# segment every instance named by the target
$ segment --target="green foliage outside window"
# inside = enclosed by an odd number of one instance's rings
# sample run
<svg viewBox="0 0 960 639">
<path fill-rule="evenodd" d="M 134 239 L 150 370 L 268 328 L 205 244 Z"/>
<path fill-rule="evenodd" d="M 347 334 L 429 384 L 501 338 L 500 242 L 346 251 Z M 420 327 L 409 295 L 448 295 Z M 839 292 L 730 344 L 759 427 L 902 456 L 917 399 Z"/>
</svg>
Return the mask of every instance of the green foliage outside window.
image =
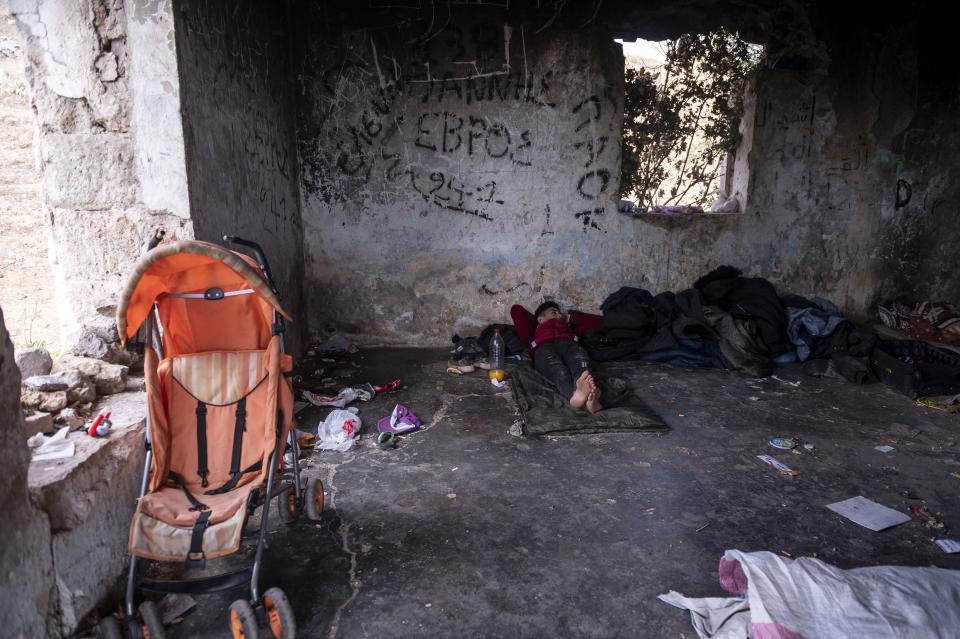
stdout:
<svg viewBox="0 0 960 639">
<path fill-rule="evenodd" d="M 624 123 L 621 186 L 624 196 L 636 200 L 643 210 L 657 204 L 691 204 L 705 206 L 715 197 L 714 189 L 721 177 L 728 152 L 734 151 L 739 143 L 739 125 L 743 112 L 743 94 L 746 81 L 759 64 L 763 48 L 743 41 L 733 32 L 721 30 L 712 33 L 683 35 L 667 45 L 665 65 L 655 74 L 646 69 L 627 69 L 625 73 Z"/>
</svg>

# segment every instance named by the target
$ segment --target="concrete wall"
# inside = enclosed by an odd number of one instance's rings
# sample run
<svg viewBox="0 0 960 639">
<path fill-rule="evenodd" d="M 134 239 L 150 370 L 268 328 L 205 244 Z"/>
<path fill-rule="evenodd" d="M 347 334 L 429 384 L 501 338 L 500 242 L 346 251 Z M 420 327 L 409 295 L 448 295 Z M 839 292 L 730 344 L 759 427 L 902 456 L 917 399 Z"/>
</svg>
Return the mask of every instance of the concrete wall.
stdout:
<svg viewBox="0 0 960 639">
<path fill-rule="evenodd" d="M 291 77 L 289 26 L 284 2 L 180 0 L 177 4 L 177 42 L 180 64 L 180 87 L 190 187 L 190 202 L 197 239 L 219 242 L 224 234 L 232 234 L 259 242 L 266 251 L 285 307 L 298 318 L 302 313 L 301 299 L 303 228 L 301 224 Z M 290 327 L 291 346 L 299 342 L 300 321 Z"/>
<path fill-rule="evenodd" d="M 168 118 L 180 110 L 169 2 L 141 0 L 85 0 L 11 0 L 10 9 L 18 21 L 27 57 L 27 75 L 37 119 L 39 157 L 44 209 L 49 222 L 50 256 L 54 264 L 57 302 L 67 348 L 78 327 L 99 316 L 112 315 L 117 296 L 146 237 L 157 225 L 167 228 L 170 237 L 191 237 L 182 154 L 182 135 L 178 120 Z"/>
<path fill-rule="evenodd" d="M 347 332 L 371 334 L 382 340 L 414 343 L 445 341 L 453 330 L 473 330 L 505 315 L 509 304 L 551 296 L 577 306 L 595 307 L 605 292 L 629 277 L 634 244 L 631 221 L 617 214 L 623 65 L 619 46 L 590 30 L 549 29 L 538 34 L 530 25 L 496 10 L 459 10 L 428 39 L 429 17 L 408 12 L 388 25 L 329 26 L 317 8 L 306 32 L 299 119 L 308 314 L 312 330 L 331 322 Z"/>
</svg>

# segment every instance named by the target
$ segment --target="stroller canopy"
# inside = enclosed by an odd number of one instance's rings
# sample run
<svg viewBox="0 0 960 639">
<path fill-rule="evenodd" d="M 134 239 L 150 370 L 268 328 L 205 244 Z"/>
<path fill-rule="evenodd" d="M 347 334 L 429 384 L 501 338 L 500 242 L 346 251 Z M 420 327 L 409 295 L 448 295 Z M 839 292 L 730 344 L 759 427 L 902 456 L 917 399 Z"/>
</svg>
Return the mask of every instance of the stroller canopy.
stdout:
<svg viewBox="0 0 960 639">
<path fill-rule="evenodd" d="M 117 328 L 122 344 L 133 338 L 156 304 L 162 326 L 164 349 L 167 355 L 215 350 L 260 349 L 265 347 L 271 336 L 274 309 L 289 320 L 290 316 L 281 307 L 277 297 L 250 258 L 212 243 L 193 241 L 181 241 L 157 247 L 145 254 L 136 265 L 121 296 L 117 312 Z"/>
</svg>

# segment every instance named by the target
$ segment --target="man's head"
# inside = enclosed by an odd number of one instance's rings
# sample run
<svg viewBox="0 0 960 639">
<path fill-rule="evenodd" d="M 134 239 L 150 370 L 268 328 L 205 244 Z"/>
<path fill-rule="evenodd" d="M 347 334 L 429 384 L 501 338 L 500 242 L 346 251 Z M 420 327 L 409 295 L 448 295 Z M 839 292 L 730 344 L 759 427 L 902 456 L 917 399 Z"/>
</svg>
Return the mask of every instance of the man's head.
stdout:
<svg viewBox="0 0 960 639">
<path fill-rule="evenodd" d="M 539 305 L 534 313 L 538 324 L 539 324 L 552 319 L 562 319 L 562 314 L 559 305 L 553 301 L 546 301 Z"/>
</svg>

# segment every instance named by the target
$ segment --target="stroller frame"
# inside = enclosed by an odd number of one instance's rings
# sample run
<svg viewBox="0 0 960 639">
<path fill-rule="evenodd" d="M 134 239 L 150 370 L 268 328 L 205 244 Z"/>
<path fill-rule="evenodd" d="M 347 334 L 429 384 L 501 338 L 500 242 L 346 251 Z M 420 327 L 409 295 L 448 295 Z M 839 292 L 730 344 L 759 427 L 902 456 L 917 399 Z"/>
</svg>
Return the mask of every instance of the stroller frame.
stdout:
<svg viewBox="0 0 960 639">
<path fill-rule="evenodd" d="M 247 519 L 262 507 L 255 554 L 251 566 L 209 576 L 186 579 L 155 579 L 138 574 L 139 557 L 130 550 L 123 613 L 124 625 L 130 638 L 163 637 L 164 633 L 155 605 L 148 601 L 136 607 L 136 589 L 164 593 L 180 593 L 201 594 L 226 590 L 249 584 L 250 600 L 236 600 L 230 609 L 234 635 L 238 637 L 236 611 L 247 615 L 245 622 L 257 624 L 265 615 L 273 628 L 279 612 L 287 624 L 282 634 L 286 638 L 296 632 L 292 612 L 283 592 L 276 588 L 268 590 L 266 600 L 260 591 L 259 580 L 272 499 L 277 496 L 279 515 L 282 521 L 291 522 L 304 510 L 310 519 L 318 520 L 322 505 L 323 488 L 318 479 L 310 479 L 304 486 L 299 467 L 299 449 L 295 428 L 290 429 L 285 451 L 281 438 L 283 431 L 283 417 L 278 406 L 274 447 L 270 456 L 265 488 L 255 489 L 248 497 L 241 538 L 250 538 L 246 533 Z M 222 241 L 251 249 L 264 280 L 274 295 L 278 295 L 264 250 L 256 242 L 225 234 Z M 150 417 L 148 412 L 145 436 L 145 459 L 139 494 L 140 499 L 147 494 L 153 458 Z M 272 334 L 279 337 L 280 352 L 285 353 L 284 335 L 286 328 L 285 318 L 274 308 Z M 121 637 L 110 616 L 100 622 L 100 637 Z M 282 473 L 277 469 L 278 455 L 290 451 L 291 463 Z M 144 324 L 159 322 L 158 310 L 154 307 Z M 162 232 L 150 241 L 149 249 L 155 248 L 162 238 Z M 240 636 L 249 637 L 248 626 L 244 625 Z M 188 555 L 188 563 L 206 564 L 204 559 L 192 562 Z M 285 610 L 274 611 L 269 609 L 270 604 Z M 244 610 L 235 611 L 237 605 Z M 271 590 L 274 600 L 270 602 Z"/>
</svg>

